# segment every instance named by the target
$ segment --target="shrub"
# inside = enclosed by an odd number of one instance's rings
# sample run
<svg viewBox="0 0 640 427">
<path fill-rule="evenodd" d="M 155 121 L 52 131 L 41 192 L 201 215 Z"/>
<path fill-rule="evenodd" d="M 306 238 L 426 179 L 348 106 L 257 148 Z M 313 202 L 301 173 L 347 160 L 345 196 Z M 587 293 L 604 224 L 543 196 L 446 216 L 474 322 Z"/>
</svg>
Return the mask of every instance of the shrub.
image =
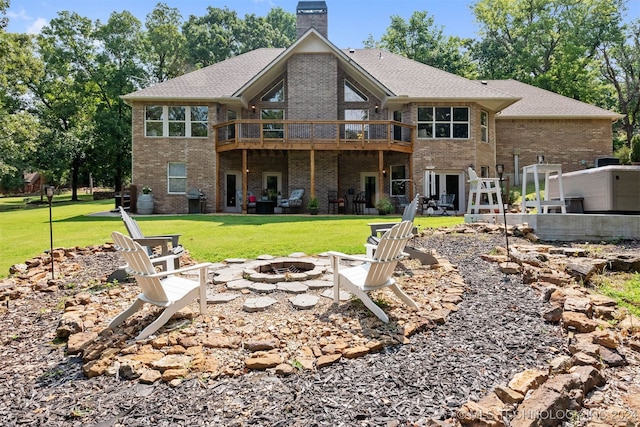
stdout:
<svg viewBox="0 0 640 427">
<path fill-rule="evenodd" d="M 379 213 L 382 214 L 386 214 L 393 213 L 395 209 L 395 208 L 393 204 L 388 198 L 384 197 L 377 202 L 375 206 Z"/>
<path fill-rule="evenodd" d="M 636 163 L 636 162 L 640 162 L 640 134 L 637 134 L 632 137 L 631 142 L 630 161 Z"/>
</svg>

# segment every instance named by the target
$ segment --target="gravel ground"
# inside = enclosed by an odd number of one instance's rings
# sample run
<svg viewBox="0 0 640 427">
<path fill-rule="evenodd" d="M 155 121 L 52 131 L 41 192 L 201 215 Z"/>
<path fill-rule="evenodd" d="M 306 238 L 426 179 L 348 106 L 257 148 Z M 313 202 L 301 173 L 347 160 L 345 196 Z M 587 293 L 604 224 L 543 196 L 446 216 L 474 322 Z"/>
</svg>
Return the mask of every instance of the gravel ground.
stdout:
<svg viewBox="0 0 640 427">
<path fill-rule="evenodd" d="M 5 331 L 0 352 L 0 425 L 95 426 L 253 425 L 258 426 L 353 426 L 422 425 L 428 418 L 447 419 L 467 400 L 481 397 L 498 384 L 506 384 L 513 374 L 526 368 L 542 366 L 565 347 L 559 327 L 544 323 L 540 315 L 544 304 L 531 288 L 522 284 L 520 275 L 505 276 L 494 264 L 480 260 L 480 255 L 505 242 L 500 235 L 435 235 L 423 238 L 422 243 L 457 265 L 468 287 L 458 311 L 451 314 L 446 323 L 429 331 L 412 336 L 410 345 L 392 348 L 357 359 L 345 360 L 315 372 L 279 377 L 266 372 L 254 372 L 235 378 L 222 377 L 216 380 L 191 379 L 174 388 L 164 383 L 146 385 L 105 376 L 88 379 L 82 374 L 80 359 L 64 357 L 64 346 L 52 345 L 60 311 L 48 309 L 59 301 L 60 295 L 36 294 L 15 302 L 12 310 L 0 320 L 0 328 Z M 117 254 L 102 254 L 96 265 L 117 264 Z M 17 353 L 23 356 L 15 363 Z M 34 303 L 43 308 L 34 310 Z"/>
</svg>

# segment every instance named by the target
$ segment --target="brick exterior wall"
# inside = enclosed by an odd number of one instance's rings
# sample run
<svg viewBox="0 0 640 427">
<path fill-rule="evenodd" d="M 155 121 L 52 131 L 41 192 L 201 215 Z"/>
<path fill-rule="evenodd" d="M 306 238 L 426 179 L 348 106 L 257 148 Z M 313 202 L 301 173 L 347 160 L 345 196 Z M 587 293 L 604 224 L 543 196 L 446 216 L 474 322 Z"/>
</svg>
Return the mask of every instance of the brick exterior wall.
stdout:
<svg viewBox="0 0 640 427">
<path fill-rule="evenodd" d="M 167 194 L 168 188 L 167 168 L 169 162 L 187 162 L 187 190 L 194 188 L 201 189 L 207 198 L 206 211 L 211 213 L 214 209 L 216 181 L 214 140 L 211 129 L 211 122 L 209 126 L 209 136 L 205 138 L 159 137 L 148 138 L 144 136 L 144 119 L 145 105 L 185 105 L 168 103 L 154 104 L 135 103 L 132 108 L 132 127 L 133 131 L 132 154 L 132 184 L 140 189 L 144 186 L 150 186 L 153 190 L 155 204 L 153 213 L 188 213 L 188 201 L 185 194 Z M 209 106 L 209 114 L 211 118 L 216 108 L 215 104 L 200 104 Z"/>
<path fill-rule="evenodd" d="M 297 34 L 297 38 L 300 38 L 306 31 L 312 27 L 314 28 L 325 37 L 328 38 L 328 13 L 312 13 L 310 14 L 297 14 L 296 30 Z"/>
<path fill-rule="evenodd" d="M 536 120 L 514 119 L 500 119 L 495 122 L 497 138 L 497 163 L 504 163 L 507 174 L 512 178 L 514 173 L 514 154 L 519 154 L 520 173 L 523 166 L 537 163 L 537 155 L 541 154 L 545 156 L 545 162 L 562 164 L 563 172 L 581 170 L 594 165 L 595 157 L 606 156 L 612 156 L 612 122 L 607 119 L 568 119 L 558 120 L 544 119 Z M 585 161 L 586 165 L 580 162 Z"/>
<path fill-rule="evenodd" d="M 283 108 L 287 120 L 344 120 L 344 109 L 367 109 L 371 120 L 389 120 L 393 110 L 402 110 L 402 122 L 412 124 L 417 123 L 417 108 L 422 105 L 439 106 L 467 106 L 470 110 L 470 133 L 468 139 L 414 139 L 414 155 L 384 151 L 384 168 L 388 173 L 392 165 L 404 165 L 408 174 L 413 170 L 414 189 L 421 193 L 424 188 L 424 170 L 429 166 L 435 167 L 436 172 L 457 175 L 466 181 L 466 168 L 472 166 L 479 175 L 482 167 L 487 167 L 491 176 L 496 176 L 495 163 L 504 163 L 507 175 L 513 178 L 515 152 L 519 153 L 519 167 L 535 163 L 537 154 L 544 154 L 547 162 L 561 163 L 565 172 L 582 169 L 591 165 L 597 156 L 612 156 L 612 127 L 609 119 L 589 120 L 531 120 L 496 118 L 493 112 L 489 114 L 488 143 L 480 141 L 480 107 L 474 103 L 409 103 L 375 111 L 375 105 L 381 106 L 381 101 L 341 68 L 333 54 L 294 54 L 288 62 L 286 71 L 248 102 L 249 107 L 238 112 L 238 118 L 259 119 L 261 108 Z M 209 106 L 209 136 L 205 138 L 144 138 L 144 103 L 136 102 L 133 106 L 132 183 L 139 189 L 146 185 L 153 187 L 156 213 L 188 213 L 188 201 L 185 194 L 167 195 L 167 163 L 184 161 L 187 165 L 187 189 L 200 188 L 207 197 L 206 212 L 216 212 L 216 201 L 220 200 L 220 209 L 224 211 L 225 171 L 242 171 L 242 151 L 231 151 L 220 154 L 220 164 L 216 165 L 215 143 L 212 128 L 215 123 L 226 121 L 227 106 L 214 103 L 204 104 Z M 328 212 L 327 191 L 337 189 L 341 197 L 351 188 L 360 192 L 361 172 L 378 173 L 379 152 L 366 151 L 315 151 L 315 196 L 320 200 L 320 212 Z M 292 150 L 248 150 L 247 155 L 249 168 L 247 188 L 259 196 L 263 187 L 262 177 L 264 172 L 282 173 L 282 195 L 285 199 L 294 188 L 305 188 L 303 213 L 311 195 L 311 169 L 309 152 Z M 285 103 L 268 103 L 261 101 L 261 97 L 280 81 L 285 81 Z M 364 102 L 344 102 L 344 81 L 345 77 L 367 97 Z M 390 177 L 389 173 L 379 184 L 380 194 L 389 195 Z M 463 195 L 459 195 L 460 201 L 464 205 Z M 221 195 L 215 194 L 219 186 Z"/>
<path fill-rule="evenodd" d="M 288 110 L 285 118 L 293 120 L 338 120 L 337 105 L 338 98 L 336 85 L 337 77 L 337 58 L 331 54 L 299 54 L 293 56 L 287 63 L 287 73 L 288 77 L 286 98 L 288 102 Z"/>
</svg>

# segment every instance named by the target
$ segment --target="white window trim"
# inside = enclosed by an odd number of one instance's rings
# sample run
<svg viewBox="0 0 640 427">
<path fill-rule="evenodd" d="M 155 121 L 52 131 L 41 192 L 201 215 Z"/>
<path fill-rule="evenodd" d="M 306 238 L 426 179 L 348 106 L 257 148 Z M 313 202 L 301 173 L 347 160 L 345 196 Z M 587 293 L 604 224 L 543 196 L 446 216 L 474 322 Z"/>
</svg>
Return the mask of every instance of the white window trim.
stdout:
<svg viewBox="0 0 640 427">
<path fill-rule="evenodd" d="M 168 162 L 167 165 L 167 194 L 186 194 L 186 190 L 187 186 L 186 184 L 187 176 L 187 166 L 186 162 Z M 184 179 L 185 181 L 185 191 L 174 192 L 170 191 L 170 180 L 173 179 Z M 173 176 L 169 175 L 170 167 L 171 164 L 184 164 L 185 166 L 185 175 L 183 176 Z"/>
<path fill-rule="evenodd" d="M 481 142 L 489 143 L 489 114 L 486 110 L 481 110 L 480 115 L 480 116 Z M 486 117 L 486 124 L 482 125 L 482 116 L 485 115 Z M 483 139 L 483 135 L 486 136 L 486 139 Z M 483 129 L 485 130 L 484 135 L 483 133 Z"/>
<path fill-rule="evenodd" d="M 171 106 L 174 107 L 181 107 L 185 108 L 185 135 L 177 135 L 169 136 L 169 123 L 180 123 L 180 120 L 169 120 L 168 112 L 170 107 L 166 105 L 162 105 L 163 111 L 162 116 L 162 120 L 151 120 L 149 121 L 157 123 L 162 121 L 162 135 L 147 135 L 147 114 L 146 116 L 147 107 L 154 106 L 160 106 L 158 105 L 146 105 L 144 108 L 144 136 L 148 138 L 186 138 L 203 139 L 208 138 L 209 134 L 208 119 L 206 122 L 202 121 L 191 121 L 191 106 L 189 105 L 181 106 L 183 105 Z M 191 136 L 191 123 L 202 123 L 206 125 L 207 131 L 207 136 Z M 206 105 L 192 105 L 195 107 L 209 107 Z"/>
</svg>

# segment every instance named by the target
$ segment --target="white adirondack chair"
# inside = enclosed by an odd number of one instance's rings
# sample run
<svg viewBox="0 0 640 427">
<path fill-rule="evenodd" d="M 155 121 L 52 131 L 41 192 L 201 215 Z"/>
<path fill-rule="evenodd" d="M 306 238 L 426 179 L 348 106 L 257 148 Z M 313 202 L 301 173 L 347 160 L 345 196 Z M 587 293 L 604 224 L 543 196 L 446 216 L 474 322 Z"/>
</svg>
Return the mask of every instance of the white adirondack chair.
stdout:
<svg viewBox="0 0 640 427">
<path fill-rule="evenodd" d="M 169 234 L 153 236 L 145 236 L 142 232 L 137 222 L 120 206 L 120 214 L 130 237 L 144 247 L 151 258 L 155 258 L 156 256 L 163 257 L 173 256 L 173 267 L 168 261 L 166 264 L 167 269 L 175 268 L 179 268 L 179 258 L 184 252 L 184 248 L 178 243 L 180 234 Z M 152 249 L 156 247 L 160 247 L 160 252 L 157 256 Z"/>
<path fill-rule="evenodd" d="M 129 237 L 117 232 L 113 232 L 112 236 L 116 247 L 125 260 L 127 272 L 135 278 L 142 291 L 131 306 L 113 319 L 108 326 L 113 329 L 141 308 L 146 303 L 165 308 L 158 318 L 141 331 L 136 340 L 144 339 L 155 332 L 169 320 L 173 314 L 190 304 L 194 299 L 199 299 L 200 313 L 206 314 L 206 281 L 209 267 L 212 263 L 202 263 L 170 271 L 157 272 L 146 250 L 138 243 Z M 198 271 L 199 277 L 198 281 L 191 280 L 177 275 L 188 271 Z"/>
<path fill-rule="evenodd" d="M 379 239 L 378 235 L 387 231 L 394 225 L 399 223 L 383 222 L 381 223 L 370 223 L 366 224 L 369 225 L 371 230 L 371 234 L 368 239 L 368 242 L 372 244 L 377 244 L 380 238 Z M 402 218 L 400 222 L 408 220 L 413 222 L 417 213 L 418 205 L 420 199 L 420 195 L 416 194 L 414 198 L 409 204 L 405 206 Z M 417 233 L 417 229 L 413 228 L 412 231 L 413 233 Z"/>
<path fill-rule="evenodd" d="M 374 313 L 383 322 L 388 323 L 389 319 L 386 313 L 377 305 L 371 299 L 367 293 L 374 290 L 389 287 L 404 303 L 413 308 L 418 309 L 418 304 L 405 293 L 398 285 L 393 275 L 397 263 L 405 257 L 403 251 L 407 242 L 412 236 L 411 232 L 413 225 L 411 221 L 404 221 L 395 225 L 382 236 L 372 257 L 354 256 L 336 252 L 328 252 L 331 258 L 334 278 L 334 302 L 339 304 L 340 287 L 344 289 L 358 297 L 370 311 Z M 350 267 L 340 265 L 340 260 L 363 261 L 361 265 Z"/>
</svg>

